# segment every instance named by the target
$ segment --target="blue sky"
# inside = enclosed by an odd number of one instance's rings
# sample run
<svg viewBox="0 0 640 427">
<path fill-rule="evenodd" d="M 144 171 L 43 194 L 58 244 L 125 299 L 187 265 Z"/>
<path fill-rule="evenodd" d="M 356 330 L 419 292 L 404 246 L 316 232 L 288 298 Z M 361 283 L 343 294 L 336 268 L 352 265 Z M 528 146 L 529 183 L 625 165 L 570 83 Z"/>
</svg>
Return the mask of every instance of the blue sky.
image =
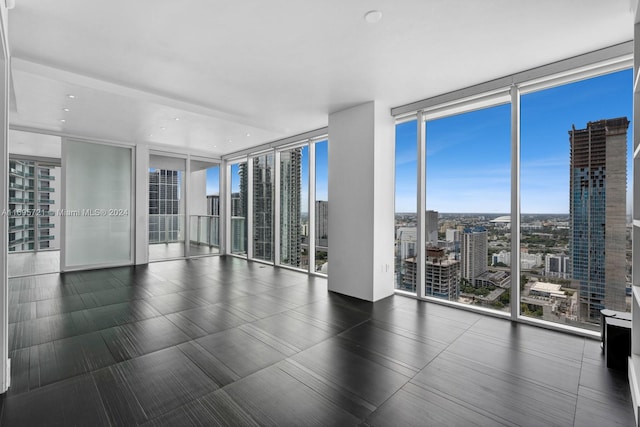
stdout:
<svg viewBox="0 0 640 427">
<path fill-rule="evenodd" d="M 586 128 L 586 122 L 625 116 L 632 120 L 632 70 L 627 70 L 521 96 L 521 212 L 526 213 L 569 213 L 569 131 L 573 124 L 579 129 Z M 510 209 L 510 170 L 511 166 L 510 141 L 510 106 L 508 104 L 426 122 L 427 148 L 427 208 L 443 212 L 465 212 L 508 213 Z M 416 121 L 396 125 L 396 212 L 416 212 Z M 630 126 L 628 134 L 627 187 L 630 196 L 632 146 Z"/>
</svg>

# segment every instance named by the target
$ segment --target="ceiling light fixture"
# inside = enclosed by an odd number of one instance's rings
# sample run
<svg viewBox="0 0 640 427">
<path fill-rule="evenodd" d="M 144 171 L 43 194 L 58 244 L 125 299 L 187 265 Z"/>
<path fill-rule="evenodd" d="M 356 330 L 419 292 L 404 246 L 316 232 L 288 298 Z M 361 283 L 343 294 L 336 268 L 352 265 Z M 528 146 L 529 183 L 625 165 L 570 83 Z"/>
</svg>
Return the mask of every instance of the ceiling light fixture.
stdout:
<svg viewBox="0 0 640 427">
<path fill-rule="evenodd" d="M 71 99 L 74 99 L 75 97 L 76 96 L 72 94 L 68 94 L 67 97 Z"/>
<path fill-rule="evenodd" d="M 175 117 L 174 119 L 175 121 L 179 121 L 181 119 L 179 117 Z"/>
<path fill-rule="evenodd" d="M 65 123 L 67 121 L 64 119 L 60 119 L 61 124 L 62 123 Z"/>
<path fill-rule="evenodd" d="M 64 113 L 65 112 L 69 112 L 71 110 L 68 108 L 63 108 Z"/>
<path fill-rule="evenodd" d="M 367 12 L 364 16 L 365 21 L 368 23 L 373 24 L 377 23 L 381 20 L 382 16 L 382 12 L 377 10 L 372 10 Z"/>
<path fill-rule="evenodd" d="M 251 135 L 248 131 L 246 134 L 247 137 L 250 137 Z"/>
<path fill-rule="evenodd" d="M 166 127 L 160 127 L 160 130 L 164 131 L 165 129 L 166 131 Z"/>
</svg>

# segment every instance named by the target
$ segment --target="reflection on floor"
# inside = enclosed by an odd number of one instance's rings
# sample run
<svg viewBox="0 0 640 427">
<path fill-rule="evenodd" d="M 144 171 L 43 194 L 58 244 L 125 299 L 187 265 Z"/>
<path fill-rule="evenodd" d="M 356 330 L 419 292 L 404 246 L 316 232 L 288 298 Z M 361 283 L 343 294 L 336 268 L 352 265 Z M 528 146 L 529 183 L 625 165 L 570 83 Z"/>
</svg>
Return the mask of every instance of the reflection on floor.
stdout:
<svg viewBox="0 0 640 427">
<path fill-rule="evenodd" d="M 397 296 L 372 304 L 329 293 L 325 279 L 229 257 L 214 257 L 149 264 L 144 266 L 11 279 L 10 284 L 10 350 L 13 383 L 2 403 L 2 426 L 63 425 L 331 425 L 530 425 L 534 426 L 633 425 L 633 417 L 626 375 L 605 368 L 599 342 Z"/>
<path fill-rule="evenodd" d="M 170 243 L 155 243 L 149 244 L 149 260 L 153 261 L 156 260 L 162 260 L 169 259 L 182 258 L 185 256 L 184 251 L 184 242 L 172 242 Z"/>
<path fill-rule="evenodd" d="M 181 242 L 173 242 L 169 243 L 155 243 L 149 245 L 149 259 L 152 261 L 181 258 L 185 257 L 184 250 L 184 244 Z M 219 253 L 219 249 L 216 247 L 206 245 L 190 244 L 190 256 L 213 255 Z"/>
<path fill-rule="evenodd" d="M 14 277 L 39 274 L 54 273 L 60 272 L 60 250 L 47 250 L 49 251 L 27 252 L 8 253 L 7 257 L 8 277 Z"/>
</svg>

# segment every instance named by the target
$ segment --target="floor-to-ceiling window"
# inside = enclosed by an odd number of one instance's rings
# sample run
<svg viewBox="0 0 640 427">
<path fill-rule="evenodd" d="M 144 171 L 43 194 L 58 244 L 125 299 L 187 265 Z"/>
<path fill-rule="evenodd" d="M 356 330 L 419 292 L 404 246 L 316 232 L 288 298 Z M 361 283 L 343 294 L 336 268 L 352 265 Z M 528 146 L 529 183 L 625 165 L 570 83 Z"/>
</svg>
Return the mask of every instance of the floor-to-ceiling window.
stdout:
<svg viewBox="0 0 640 427">
<path fill-rule="evenodd" d="M 9 150 L 10 154 L 8 184 L 9 205 L 6 211 L 8 222 L 8 272 L 10 277 L 32 274 L 38 274 L 56 272 L 60 271 L 61 210 L 61 137 L 18 131 L 9 131 Z"/>
<path fill-rule="evenodd" d="M 274 204 L 274 177 L 275 173 L 274 164 L 274 152 L 270 152 L 251 158 L 252 176 L 251 188 L 252 192 L 253 258 L 265 261 L 273 261 L 274 257 L 274 236 L 273 232 Z"/>
<path fill-rule="evenodd" d="M 308 218 L 309 200 L 308 194 L 309 182 L 309 146 L 305 145 L 280 151 L 279 156 L 280 160 L 279 183 L 280 241 L 280 264 L 296 268 L 307 269 L 309 265 Z"/>
<path fill-rule="evenodd" d="M 328 262 L 329 240 L 328 219 L 329 211 L 328 188 L 328 158 L 329 140 L 323 140 L 315 143 L 315 199 L 314 203 L 315 219 L 315 271 L 324 274 L 328 274 Z"/>
<path fill-rule="evenodd" d="M 521 272 L 521 315 L 563 324 L 599 329 L 600 309 L 631 311 L 631 220 L 630 171 L 632 148 L 631 132 L 633 73 L 630 69 L 526 93 L 521 96 Z"/>
<path fill-rule="evenodd" d="M 247 252 L 247 231 L 248 223 L 247 219 L 248 213 L 248 173 L 246 161 L 241 161 L 230 165 L 230 225 L 229 248 L 230 253 L 233 254 L 246 256 Z"/>
<path fill-rule="evenodd" d="M 510 274 L 510 202 L 511 196 L 510 104 L 505 104 L 426 121 L 425 127 L 426 143 L 426 206 L 424 232 L 425 250 L 425 296 L 438 298 L 502 310 L 508 309 L 511 279 Z"/>
<path fill-rule="evenodd" d="M 185 192 L 184 181 L 186 166 L 186 159 L 160 154 L 151 154 L 149 164 L 149 260 L 156 260 L 185 257 L 185 201 L 184 196 Z"/>
<path fill-rule="evenodd" d="M 417 216 L 416 212 L 417 204 L 417 120 L 409 120 L 396 125 L 395 183 L 395 289 L 416 293 L 415 274 L 415 267 L 417 236 Z"/>
<path fill-rule="evenodd" d="M 503 79 L 504 87 L 493 81 L 491 92 L 462 91 L 459 101 L 450 96 L 425 100 L 417 112 L 402 111 L 396 129 L 396 288 L 431 297 L 487 308 L 524 321 L 546 321 L 598 331 L 601 309 L 629 311 L 631 300 L 631 205 L 629 171 L 631 159 L 632 70 L 624 68 L 630 62 L 623 58 L 573 69 L 567 64 L 557 64 Z M 418 205 L 420 190 L 425 189 L 424 216 L 402 212 Z M 425 165 L 416 164 L 416 145 L 424 139 Z M 424 244 L 424 264 L 419 266 L 411 250 L 418 252 Z M 415 118 L 425 121 L 425 127 L 416 132 Z M 413 245 L 412 230 L 424 230 Z M 446 104 L 438 104 L 437 99 L 446 99 Z M 425 283 L 417 283 L 422 273 Z M 420 174 L 426 181 L 420 185 Z"/>
<path fill-rule="evenodd" d="M 218 254 L 220 246 L 220 168 L 218 162 L 190 158 L 190 177 L 188 191 L 190 239 L 189 252 L 190 256 Z"/>
</svg>

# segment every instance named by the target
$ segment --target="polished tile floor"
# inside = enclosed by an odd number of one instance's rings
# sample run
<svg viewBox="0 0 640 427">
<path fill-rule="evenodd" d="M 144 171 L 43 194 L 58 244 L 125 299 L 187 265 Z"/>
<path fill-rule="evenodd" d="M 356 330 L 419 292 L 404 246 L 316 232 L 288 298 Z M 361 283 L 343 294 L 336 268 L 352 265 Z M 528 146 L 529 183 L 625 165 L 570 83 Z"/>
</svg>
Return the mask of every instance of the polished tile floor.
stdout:
<svg viewBox="0 0 640 427">
<path fill-rule="evenodd" d="M 155 263 L 146 266 L 14 279 L 10 280 L 10 354 L 12 362 L 12 386 L 1 401 L 1 426 L 76 425 L 206 426 L 211 425 L 375 425 L 464 426 L 469 425 L 592 426 L 633 425 L 633 417 L 626 375 L 605 368 L 598 342 L 397 296 L 372 304 L 328 293 L 325 279 L 229 257 L 217 257 Z"/>
<path fill-rule="evenodd" d="M 36 252 L 22 252 L 8 253 L 7 258 L 8 276 L 12 277 L 51 273 L 56 273 L 60 271 L 60 250 L 43 250 Z"/>
</svg>

